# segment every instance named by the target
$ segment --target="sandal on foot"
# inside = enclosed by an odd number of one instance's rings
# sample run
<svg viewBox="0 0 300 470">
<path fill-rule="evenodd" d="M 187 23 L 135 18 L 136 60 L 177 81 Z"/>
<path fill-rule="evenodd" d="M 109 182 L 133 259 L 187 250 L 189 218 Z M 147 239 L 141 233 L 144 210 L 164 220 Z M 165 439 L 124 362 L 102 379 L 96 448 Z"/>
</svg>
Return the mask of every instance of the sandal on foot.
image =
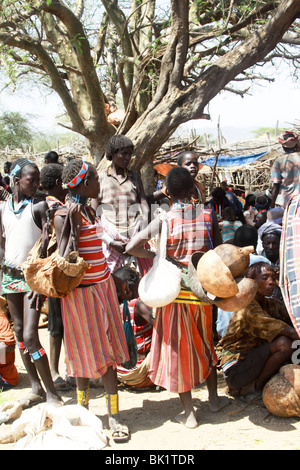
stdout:
<svg viewBox="0 0 300 470">
<path fill-rule="evenodd" d="M 29 408 L 33 406 L 41 403 L 45 401 L 45 397 L 33 393 L 29 393 L 28 395 L 18 401 L 18 403 L 22 406 L 22 410 L 23 409 Z"/>
<path fill-rule="evenodd" d="M 72 388 L 76 388 L 76 381 L 75 377 L 73 377 L 67 376 L 66 379 L 67 384 Z"/>
<path fill-rule="evenodd" d="M 127 426 L 113 419 L 112 423 L 110 427 L 110 435 L 113 440 L 117 443 L 122 442 L 127 442 L 129 439 L 130 434 L 129 430 Z"/>
<path fill-rule="evenodd" d="M 72 389 L 71 385 L 66 382 L 62 377 L 58 377 L 54 382 L 55 389 L 58 391 L 68 391 Z"/>
</svg>

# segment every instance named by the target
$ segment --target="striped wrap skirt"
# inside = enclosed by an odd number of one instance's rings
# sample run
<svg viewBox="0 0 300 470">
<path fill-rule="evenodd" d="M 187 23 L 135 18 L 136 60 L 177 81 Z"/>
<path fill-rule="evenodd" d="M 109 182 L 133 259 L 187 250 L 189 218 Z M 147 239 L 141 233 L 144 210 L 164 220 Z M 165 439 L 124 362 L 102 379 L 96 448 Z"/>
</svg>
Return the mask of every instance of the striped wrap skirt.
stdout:
<svg viewBox="0 0 300 470">
<path fill-rule="evenodd" d="M 190 391 L 205 380 L 209 375 L 213 367 L 217 364 L 218 360 L 214 347 L 213 341 L 212 320 L 212 308 L 208 305 L 199 305 L 184 303 L 172 303 L 156 310 L 155 320 L 150 355 L 149 377 L 154 383 L 171 392 L 178 393 L 182 393 Z"/>
<path fill-rule="evenodd" d="M 279 283 L 284 302 L 294 327 L 300 338 L 300 195 L 292 197 L 288 202 L 285 209 L 282 226 L 282 232 L 280 244 L 280 274 Z"/>
<path fill-rule="evenodd" d="M 116 369 L 119 364 L 129 360 L 129 356 L 114 282 L 111 276 L 107 279 L 99 283 L 72 291 L 66 298 L 61 299 L 61 306 L 64 329 L 64 342 L 67 372 L 68 376 L 87 378 L 99 378 L 104 375 L 109 367 Z"/>
</svg>

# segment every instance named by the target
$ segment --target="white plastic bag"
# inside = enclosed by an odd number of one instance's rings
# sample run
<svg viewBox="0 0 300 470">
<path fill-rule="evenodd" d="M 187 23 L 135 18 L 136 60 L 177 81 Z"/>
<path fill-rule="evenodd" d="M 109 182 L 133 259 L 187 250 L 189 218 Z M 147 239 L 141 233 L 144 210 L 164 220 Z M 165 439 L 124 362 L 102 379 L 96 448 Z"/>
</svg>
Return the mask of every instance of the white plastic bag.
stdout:
<svg viewBox="0 0 300 470">
<path fill-rule="evenodd" d="M 14 450 L 99 450 L 103 448 L 107 445 L 107 439 L 102 427 L 101 420 L 84 408 L 78 405 L 68 405 L 58 408 L 45 403 L 37 406 L 29 410 L 25 410 L 21 417 L 13 424 L 14 429 L 22 429 L 22 432 L 18 434 L 21 438 L 15 445 Z"/>
<path fill-rule="evenodd" d="M 165 212 L 165 214 L 161 215 L 162 225 L 158 252 L 154 259 L 153 266 L 141 280 L 139 284 L 139 297 L 148 307 L 162 307 L 169 304 L 175 300 L 181 289 L 181 270 L 166 259 L 166 249 L 168 225 Z"/>
</svg>

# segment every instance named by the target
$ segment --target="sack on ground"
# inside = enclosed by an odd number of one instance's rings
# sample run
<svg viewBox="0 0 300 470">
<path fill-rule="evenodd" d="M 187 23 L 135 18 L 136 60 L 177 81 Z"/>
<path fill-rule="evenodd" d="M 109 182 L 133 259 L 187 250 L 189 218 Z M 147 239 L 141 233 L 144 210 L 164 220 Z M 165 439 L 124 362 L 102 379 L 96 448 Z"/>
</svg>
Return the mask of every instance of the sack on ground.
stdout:
<svg viewBox="0 0 300 470">
<path fill-rule="evenodd" d="M 25 411 L 19 419 L 14 422 L 12 426 L 15 437 L 14 441 L 18 441 L 13 450 L 102 450 L 107 444 L 107 439 L 102 426 L 101 420 L 92 413 L 81 406 L 77 405 L 67 405 L 58 408 L 54 406 L 44 403 Z"/>
</svg>

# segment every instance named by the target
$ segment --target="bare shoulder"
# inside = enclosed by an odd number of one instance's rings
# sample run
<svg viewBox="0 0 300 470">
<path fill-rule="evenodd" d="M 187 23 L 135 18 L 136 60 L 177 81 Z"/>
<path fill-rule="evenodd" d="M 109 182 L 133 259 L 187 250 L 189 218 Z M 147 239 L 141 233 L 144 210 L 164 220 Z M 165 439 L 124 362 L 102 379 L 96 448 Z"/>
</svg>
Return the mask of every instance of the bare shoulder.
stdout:
<svg viewBox="0 0 300 470">
<path fill-rule="evenodd" d="M 41 212 L 46 212 L 48 209 L 48 205 L 46 201 L 42 199 L 34 198 L 32 201 L 34 207 L 34 211 Z"/>
</svg>

